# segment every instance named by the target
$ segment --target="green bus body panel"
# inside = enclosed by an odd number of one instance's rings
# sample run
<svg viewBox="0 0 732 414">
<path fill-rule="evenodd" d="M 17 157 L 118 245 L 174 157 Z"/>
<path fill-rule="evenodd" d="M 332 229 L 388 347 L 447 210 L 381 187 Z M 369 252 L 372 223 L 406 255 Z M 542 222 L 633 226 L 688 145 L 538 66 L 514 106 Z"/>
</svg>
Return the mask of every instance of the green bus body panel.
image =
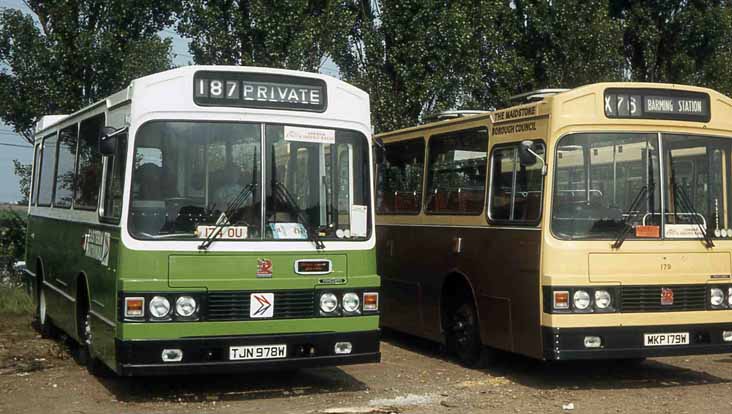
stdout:
<svg viewBox="0 0 732 414">
<path fill-rule="evenodd" d="M 275 279 L 275 271 L 278 282 L 285 282 L 292 288 L 305 288 L 313 286 L 313 282 L 317 280 L 316 275 L 301 275 L 296 273 L 294 267 L 296 259 L 329 259 L 332 263 L 333 272 L 319 277 L 340 278 L 347 279 L 347 264 L 346 255 L 325 253 L 320 255 L 304 255 L 295 257 L 291 254 L 273 254 L 269 253 L 255 256 L 229 255 L 222 255 L 212 256 L 203 254 L 195 255 L 170 255 L 169 260 L 169 279 L 171 287 L 205 287 L 212 290 L 219 290 L 226 289 L 234 283 L 243 283 L 255 289 L 271 289 L 271 279 Z M 257 277 L 258 263 L 261 259 L 270 259 L 272 264 L 272 277 Z M 201 286 L 201 282 L 205 282 L 205 286 Z"/>
<path fill-rule="evenodd" d="M 373 316 L 347 317 L 327 317 L 311 319 L 298 319 L 259 321 L 205 322 L 157 323 L 127 323 L 121 324 L 118 330 L 120 333 L 119 338 L 123 340 L 138 340 L 175 339 L 185 337 L 273 334 L 286 333 L 322 332 L 350 332 L 376 330 L 379 326 L 378 314 Z"/>
<path fill-rule="evenodd" d="M 91 319 L 95 355 L 111 367 L 116 367 L 115 338 L 125 340 L 171 339 L 186 337 L 322 332 L 351 332 L 379 329 L 379 316 L 340 317 L 303 319 L 219 322 L 119 323 L 118 293 L 183 291 L 232 290 L 261 290 L 379 288 L 381 281 L 376 272 L 375 250 L 304 252 L 209 252 L 135 251 L 122 246 L 119 226 L 77 222 L 30 215 L 29 219 L 26 260 L 31 271 L 38 275 L 31 288 L 36 294 L 40 277 L 53 286 L 47 290 L 48 315 L 56 326 L 78 341 L 78 300 L 82 280 L 88 285 L 90 311 L 97 315 Z M 109 233 L 109 255 L 106 267 L 98 258 L 87 256 L 81 240 L 91 231 Z M 334 270 L 328 275 L 302 275 L 295 273 L 294 266 L 297 259 L 330 259 Z M 272 264 L 272 277 L 257 278 L 258 259 L 270 259 Z M 337 279 L 341 284 L 321 284 L 319 279 Z"/>
</svg>

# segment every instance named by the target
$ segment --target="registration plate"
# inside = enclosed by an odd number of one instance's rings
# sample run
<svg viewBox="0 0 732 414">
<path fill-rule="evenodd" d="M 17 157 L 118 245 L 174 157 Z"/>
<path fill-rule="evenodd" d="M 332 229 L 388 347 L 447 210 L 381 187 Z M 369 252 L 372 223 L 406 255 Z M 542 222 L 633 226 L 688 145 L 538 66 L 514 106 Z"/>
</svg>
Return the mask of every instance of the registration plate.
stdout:
<svg viewBox="0 0 732 414">
<path fill-rule="evenodd" d="M 248 346 L 234 346 L 230 347 L 230 360 L 246 360 L 269 359 L 285 358 L 287 354 L 287 346 L 283 344 L 281 345 L 270 345 Z"/>
<path fill-rule="evenodd" d="M 683 333 L 668 333 L 648 334 L 644 334 L 644 346 L 662 346 L 685 345 L 689 345 L 689 332 Z"/>
</svg>

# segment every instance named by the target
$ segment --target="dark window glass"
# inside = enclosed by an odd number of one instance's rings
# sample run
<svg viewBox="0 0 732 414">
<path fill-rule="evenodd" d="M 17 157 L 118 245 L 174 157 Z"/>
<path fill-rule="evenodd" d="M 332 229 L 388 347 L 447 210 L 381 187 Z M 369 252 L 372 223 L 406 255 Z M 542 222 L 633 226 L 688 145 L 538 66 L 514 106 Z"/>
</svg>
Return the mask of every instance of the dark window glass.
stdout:
<svg viewBox="0 0 732 414">
<path fill-rule="evenodd" d="M 146 239 L 204 239 L 208 228 L 224 218 L 241 232 L 236 236 L 243 239 L 259 239 L 261 232 L 261 124 L 174 121 L 168 122 L 156 121 L 147 123 L 140 128 L 135 143 L 135 156 L 132 169 L 131 203 L 129 211 L 129 230 L 135 237 Z M 233 202 L 234 206 L 229 217 L 221 216 Z"/>
<path fill-rule="evenodd" d="M 125 166 L 127 147 L 127 134 L 121 134 L 117 136 L 118 141 L 117 152 L 116 156 L 107 157 L 107 167 L 108 171 L 105 178 L 104 205 L 104 217 L 117 220 L 121 217 Z"/>
<path fill-rule="evenodd" d="M 429 159 L 427 192 L 425 205 L 427 212 L 436 213 L 463 214 L 479 214 L 483 211 L 486 175 L 486 165 L 488 136 L 485 129 L 465 131 L 432 137 L 429 143 Z"/>
<path fill-rule="evenodd" d="M 35 146 L 35 150 L 34 163 L 32 185 L 32 197 L 31 204 L 36 205 L 38 199 L 40 170 L 41 170 L 42 147 L 42 143 Z"/>
<path fill-rule="evenodd" d="M 518 155 L 517 145 L 494 149 L 491 163 L 492 173 L 489 216 L 493 221 L 534 222 L 539 220 L 541 212 L 542 194 L 543 188 L 542 161 L 536 157 L 531 164 L 522 164 Z M 534 152 L 543 157 L 545 149 L 543 145 L 535 145 Z"/>
<path fill-rule="evenodd" d="M 102 157 L 98 149 L 98 141 L 105 121 L 104 114 L 100 114 L 81 122 L 79 130 L 79 137 L 78 162 L 75 197 L 75 208 L 88 209 L 93 210 L 97 208 L 102 172 Z"/>
<path fill-rule="evenodd" d="M 38 205 L 50 206 L 53 197 L 54 181 L 54 175 L 56 162 L 57 146 L 57 135 L 53 134 L 45 137 L 43 141 L 42 156 L 42 163 L 39 186 Z"/>
<path fill-rule="evenodd" d="M 414 140 L 402 141 L 386 145 L 386 149 L 383 160 L 377 165 L 379 170 L 376 199 L 377 212 L 381 214 L 411 214 L 419 212 L 422 195 L 425 141 L 421 138 Z"/>
<path fill-rule="evenodd" d="M 67 208 L 71 207 L 73 195 L 74 173 L 74 169 L 76 160 L 77 140 L 77 126 L 76 124 L 60 130 L 58 148 L 59 146 L 55 188 L 54 207 L 60 207 Z"/>
</svg>

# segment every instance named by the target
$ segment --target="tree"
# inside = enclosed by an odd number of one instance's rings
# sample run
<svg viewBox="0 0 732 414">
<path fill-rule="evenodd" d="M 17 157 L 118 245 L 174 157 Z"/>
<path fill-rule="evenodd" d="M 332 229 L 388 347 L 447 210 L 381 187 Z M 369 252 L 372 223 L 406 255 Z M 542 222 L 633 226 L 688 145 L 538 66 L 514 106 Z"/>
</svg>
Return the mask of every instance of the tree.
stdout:
<svg viewBox="0 0 732 414">
<path fill-rule="evenodd" d="M 732 3 L 728 0 L 611 0 L 610 5 L 611 14 L 622 22 L 624 33 L 623 39 L 624 51 L 628 71 L 634 81 L 681 83 L 712 87 L 728 94 L 732 92 L 732 12 Z"/>
<path fill-rule="evenodd" d="M 620 22 L 610 16 L 607 5 L 607 0 L 514 0 L 514 6 L 516 31 L 519 35 L 517 45 L 521 56 L 531 69 L 528 84 L 524 87 L 526 91 L 543 88 L 570 88 L 597 82 L 623 80 L 623 69 L 624 65 L 622 39 L 623 35 Z"/>
<path fill-rule="evenodd" d="M 339 33 L 346 30 L 350 23 L 346 10 L 338 1 L 331 0 L 184 0 L 178 30 L 181 35 L 192 39 L 189 48 L 195 62 L 199 64 L 251 65 L 313 71 L 318 71 Z"/>
<path fill-rule="evenodd" d="M 22 204 L 28 204 L 31 185 L 31 164 L 23 164 L 17 160 L 13 160 L 14 169 L 14 173 L 19 179 L 19 189 L 22 199 L 17 203 Z"/>
<path fill-rule="evenodd" d="M 35 13 L 35 17 L 13 9 L 3 9 L 0 13 L 0 91 L 4 99 L 0 101 L 0 119 L 9 124 L 28 141 L 32 143 L 32 128 L 36 120 L 44 114 L 70 113 L 123 88 L 134 78 L 171 68 L 171 41 L 158 36 L 159 31 L 171 24 L 177 2 L 170 0 L 143 0 L 132 2 L 124 0 L 29 0 L 25 3 Z"/>
<path fill-rule="evenodd" d="M 505 22 L 511 21 L 509 2 L 498 0 L 477 0 L 470 2 L 450 2 L 434 0 L 354 0 L 349 3 L 349 10 L 355 20 L 353 27 L 338 45 L 333 56 L 345 79 L 370 93 L 374 123 L 378 132 L 416 124 L 430 113 L 446 109 L 487 108 L 505 102 L 517 77 L 523 80 L 525 69 L 518 60 L 512 43 L 513 37 L 504 35 Z"/>
</svg>

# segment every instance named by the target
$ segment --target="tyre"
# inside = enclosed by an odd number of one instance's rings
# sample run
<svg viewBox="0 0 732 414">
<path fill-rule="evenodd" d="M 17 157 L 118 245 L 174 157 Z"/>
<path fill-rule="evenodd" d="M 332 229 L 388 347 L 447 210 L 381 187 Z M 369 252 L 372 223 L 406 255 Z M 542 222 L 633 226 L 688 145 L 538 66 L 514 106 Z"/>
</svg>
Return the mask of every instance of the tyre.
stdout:
<svg viewBox="0 0 732 414">
<path fill-rule="evenodd" d="M 448 316 L 448 329 L 447 334 L 448 350 L 455 355 L 460 363 L 467 367 L 478 367 L 481 361 L 482 345 L 479 332 L 479 326 L 476 309 L 471 301 L 465 301 L 454 309 Z"/>
<path fill-rule="evenodd" d="M 38 299 L 38 303 L 36 309 L 36 321 L 38 330 L 42 337 L 47 339 L 54 338 L 57 332 L 48 315 L 47 300 L 47 290 L 44 286 L 42 281 L 40 281 Z"/>
</svg>

